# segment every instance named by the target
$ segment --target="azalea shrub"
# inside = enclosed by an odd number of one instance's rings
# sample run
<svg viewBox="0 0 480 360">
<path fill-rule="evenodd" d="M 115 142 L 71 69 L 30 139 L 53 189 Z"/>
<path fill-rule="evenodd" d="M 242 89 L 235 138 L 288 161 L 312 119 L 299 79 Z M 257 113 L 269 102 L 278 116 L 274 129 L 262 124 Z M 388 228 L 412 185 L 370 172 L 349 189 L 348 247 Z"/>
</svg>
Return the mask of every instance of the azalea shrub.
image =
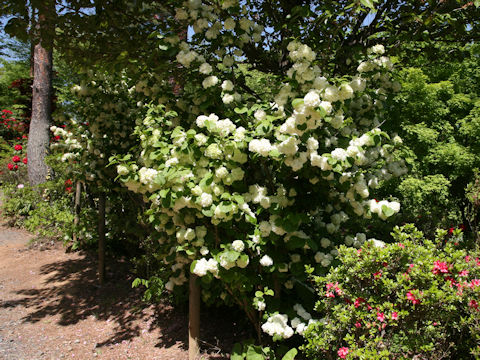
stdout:
<svg viewBox="0 0 480 360">
<path fill-rule="evenodd" d="M 334 268 L 325 276 L 314 276 L 319 299 L 315 307 L 321 318 L 306 330 L 304 352 L 312 358 L 337 359 L 472 359 L 480 356 L 480 311 L 479 306 L 480 284 L 480 264 L 479 251 L 466 248 L 461 228 L 450 232 L 439 229 L 434 240 L 427 239 L 412 224 L 394 228 L 392 244 L 386 244 L 376 241 L 366 242 L 359 250 L 342 246 L 339 250 L 340 265 Z"/>
</svg>

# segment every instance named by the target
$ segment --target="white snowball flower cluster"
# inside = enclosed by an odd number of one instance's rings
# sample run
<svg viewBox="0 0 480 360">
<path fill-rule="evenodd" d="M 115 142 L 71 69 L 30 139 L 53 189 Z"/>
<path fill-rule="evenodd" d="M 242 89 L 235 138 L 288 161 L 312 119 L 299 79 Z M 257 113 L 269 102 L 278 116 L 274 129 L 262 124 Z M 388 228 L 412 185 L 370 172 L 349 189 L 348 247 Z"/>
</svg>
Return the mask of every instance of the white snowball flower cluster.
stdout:
<svg viewBox="0 0 480 360">
<path fill-rule="evenodd" d="M 203 80 L 202 85 L 206 90 L 208 88 L 214 86 L 219 82 L 219 80 L 216 76 L 212 75 L 213 76 L 209 76 Z"/>
<path fill-rule="evenodd" d="M 376 214 L 383 220 L 384 220 L 396 213 L 398 213 L 400 209 L 400 203 L 396 201 L 394 201 L 390 202 L 386 200 L 378 201 L 378 203 L 375 199 L 371 199 L 368 203 L 371 212 Z"/>
<path fill-rule="evenodd" d="M 276 335 L 286 339 L 290 338 L 294 333 L 293 329 L 288 325 L 288 316 L 284 314 L 277 314 L 268 318 L 266 322 L 261 327 L 263 331 L 272 337 Z"/>
<path fill-rule="evenodd" d="M 214 259 L 212 258 L 207 261 L 205 258 L 201 258 L 201 259 L 197 261 L 194 268 L 193 273 L 200 277 L 204 276 L 209 272 L 215 275 L 215 276 L 218 275 L 218 262 Z"/>
<path fill-rule="evenodd" d="M 207 75 L 211 73 L 212 71 L 212 67 L 211 65 L 207 63 L 203 63 L 200 67 L 199 69 L 200 73 Z"/>
<path fill-rule="evenodd" d="M 264 267 L 268 267 L 273 265 L 273 261 L 272 258 L 267 255 L 264 255 L 260 260 L 260 265 L 262 265 Z"/>
<path fill-rule="evenodd" d="M 152 168 L 150 168 L 142 167 L 139 171 L 139 178 L 140 182 L 146 185 L 148 185 L 152 184 L 158 173 L 158 171 Z"/>
<path fill-rule="evenodd" d="M 267 157 L 272 149 L 272 145 L 268 139 L 253 139 L 249 144 L 249 151 L 256 153 L 262 156 Z"/>
<path fill-rule="evenodd" d="M 245 249 L 245 245 L 243 241 L 241 240 L 236 240 L 232 242 L 232 247 L 235 251 L 240 252 L 241 252 Z"/>
</svg>

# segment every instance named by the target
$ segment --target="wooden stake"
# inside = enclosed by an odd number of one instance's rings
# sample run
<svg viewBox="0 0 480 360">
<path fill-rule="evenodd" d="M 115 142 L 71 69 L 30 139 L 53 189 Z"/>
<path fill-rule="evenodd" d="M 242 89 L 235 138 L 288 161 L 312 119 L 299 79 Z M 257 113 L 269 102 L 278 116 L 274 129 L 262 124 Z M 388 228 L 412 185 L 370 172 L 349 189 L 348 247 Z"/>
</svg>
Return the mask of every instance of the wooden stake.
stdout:
<svg viewBox="0 0 480 360">
<path fill-rule="evenodd" d="M 198 277 L 194 274 L 190 274 L 189 287 L 189 360 L 195 360 L 199 353 L 199 345 L 198 341 L 200 329 L 200 288 L 197 282 Z"/>
<path fill-rule="evenodd" d="M 76 229 L 78 225 L 80 220 L 81 202 L 81 182 L 77 180 L 76 185 L 75 201 L 74 210 L 74 224 L 73 241 L 74 245 L 78 240 L 78 236 L 77 231 Z"/>
<path fill-rule="evenodd" d="M 98 273 L 100 286 L 104 285 L 105 277 L 105 208 L 106 198 L 105 193 L 101 193 L 99 199 L 99 203 L 98 208 L 99 206 L 98 221 L 98 233 L 99 237 L 98 250 Z"/>
</svg>

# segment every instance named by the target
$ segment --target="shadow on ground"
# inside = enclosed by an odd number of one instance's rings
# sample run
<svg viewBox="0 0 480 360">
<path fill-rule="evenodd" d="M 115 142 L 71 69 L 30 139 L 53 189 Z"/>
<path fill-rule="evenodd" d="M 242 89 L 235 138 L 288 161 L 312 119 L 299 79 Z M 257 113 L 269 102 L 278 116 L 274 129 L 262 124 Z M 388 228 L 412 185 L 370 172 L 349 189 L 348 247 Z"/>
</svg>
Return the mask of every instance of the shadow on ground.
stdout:
<svg viewBox="0 0 480 360">
<path fill-rule="evenodd" d="M 120 261 L 109 261 L 107 284 L 100 288 L 97 284 L 96 259 L 87 253 L 81 253 L 80 258 L 50 263 L 40 268 L 40 274 L 48 277 L 41 289 L 23 289 L 16 293 L 22 297 L 18 300 L 0 301 L 0 307 L 4 308 L 22 306 L 34 310 L 22 321 L 34 323 L 50 316 L 60 315 L 58 324 L 62 326 L 72 325 L 92 315 L 99 320 L 108 321 L 115 323 L 114 334 L 102 343 L 97 344 L 97 347 L 106 346 L 140 336 L 142 328 L 138 325 L 144 321 L 149 323 L 148 331 L 160 330 L 157 347 L 170 347 L 179 343 L 183 349 L 188 349 L 188 315 L 183 308 L 176 308 L 164 302 L 151 307 L 141 300 L 141 289 L 132 289 L 131 285 L 133 278 L 128 269 L 128 263 Z M 226 310 L 211 309 L 202 313 L 201 346 L 210 353 L 218 353 L 215 359 L 227 359 L 222 354 L 229 352 L 234 343 L 246 337 L 244 325 L 238 325 L 238 315 Z"/>
</svg>

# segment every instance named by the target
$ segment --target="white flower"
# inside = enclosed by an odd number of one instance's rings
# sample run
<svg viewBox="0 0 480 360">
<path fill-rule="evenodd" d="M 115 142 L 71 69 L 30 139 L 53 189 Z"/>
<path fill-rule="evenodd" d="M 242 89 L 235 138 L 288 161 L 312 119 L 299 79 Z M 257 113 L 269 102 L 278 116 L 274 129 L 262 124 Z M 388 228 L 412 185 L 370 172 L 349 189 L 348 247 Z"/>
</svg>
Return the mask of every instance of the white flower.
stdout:
<svg viewBox="0 0 480 360">
<path fill-rule="evenodd" d="M 229 94 L 225 94 L 222 98 L 223 103 L 225 104 L 229 104 L 233 102 L 235 98 L 234 97 L 233 95 Z"/>
<path fill-rule="evenodd" d="M 278 335 L 285 339 L 290 338 L 294 333 L 293 329 L 288 325 L 288 316 L 283 314 L 277 314 L 268 318 L 266 323 L 263 324 L 261 328 L 264 332 L 273 337 L 273 336 Z"/>
<path fill-rule="evenodd" d="M 197 117 L 196 122 L 197 126 L 201 128 L 203 128 L 205 125 L 205 121 L 208 120 L 208 117 L 204 115 L 201 115 Z"/>
<path fill-rule="evenodd" d="M 235 251 L 240 252 L 242 252 L 244 250 L 245 246 L 244 242 L 240 240 L 236 240 L 232 242 L 232 247 Z"/>
<path fill-rule="evenodd" d="M 263 301 L 258 301 L 257 305 L 257 309 L 260 311 L 261 311 L 265 310 L 266 306 L 266 303 Z"/>
<path fill-rule="evenodd" d="M 215 143 L 211 144 L 210 144 L 205 151 L 205 156 L 209 158 L 215 159 L 219 159 L 222 158 L 223 153 L 219 146 Z"/>
<path fill-rule="evenodd" d="M 262 237 L 267 237 L 270 235 L 272 228 L 270 223 L 266 221 L 262 221 L 259 225 L 259 229 L 261 233 Z"/>
<path fill-rule="evenodd" d="M 201 259 L 197 261 L 193 270 L 193 273 L 200 277 L 204 276 L 207 274 L 208 270 L 208 263 L 206 259 L 204 258 Z"/>
<path fill-rule="evenodd" d="M 264 255 L 260 260 L 260 264 L 265 267 L 272 266 L 273 264 L 273 260 L 268 255 Z"/>
<path fill-rule="evenodd" d="M 319 105 L 319 107 L 323 109 L 327 114 L 330 114 L 332 112 L 333 108 L 331 102 L 327 101 L 321 101 Z"/>
<path fill-rule="evenodd" d="M 383 55 L 385 53 L 385 49 L 383 45 L 379 44 L 375 45 L 371 48 L 371 51 L 375 54 L 379 55 Z"/>
<path fill-rule="evenodd" d="M 272 145 L 268 139 L 253 139 L 249 144 L 249 151 L 254 152 L 266 157 L 272 149 Z"/>
<path fill-rule="evenodd" d="M 204 192 L 200 197 L 199 200 L 201 206 L 204 207 L 209 207 L 212 203 L 213 202 L 212 195 Z"/>
<path fill-rule="evenodd" d="M 203 63 L 200 67 L 199 69 L 200 73 L 207 75 L 211 73 L 212 69 L 212 67 L 211 65 L 207 63 Z"/>
<path fill-rule="evenodd" d="M 117 173 L 120 175 L 127 175 L 129 173 L 128 168 L 124 165 L 118 165 L 117 168 Z"/>
<path fill-rule="evenodd" d="M 315 107 L 319 106 L 320 102 L 320 97 L 316 91 L 311 91 L 307 93 L 304 98 L 304 102 L 305 106 L 310 107 Z"/>
<path fill-rule="evenodd" d="M 212 75 L 204 79 L 202 83 L 202 86 L 206 89 L 210 87 L 214 86 L 218 83 L 219 79 L 215 76 Z"/>
<path fill-rule="evenodd" d="M 255 119 L 259 122 L 265 120 L 267 115 L 265 111 L 261 109 L 258 109 L 254 114 Z"/>
<path fill-rule="evenodd" d="M 323 248 L 327 248 L 330 244 L 331 243 L 329 239 L 325 238 L 322 238 L 321 241 L 321 245 Z"/>
<path fill-rule="evenodd" d="M 336 148 L 335 150 L 331 152 L 332 158 L 342 161 L 346 160 L 346 159 L 348 155 L 346 151 L 342 148 Z"/>
<path fill-rule="evenodd" d="M 223 82 L 221 86 L 224 91 L 232 91 L 234 88 L 233 84 L 230 80 L 227 80 L 223 81 Z"/>
</svg>

